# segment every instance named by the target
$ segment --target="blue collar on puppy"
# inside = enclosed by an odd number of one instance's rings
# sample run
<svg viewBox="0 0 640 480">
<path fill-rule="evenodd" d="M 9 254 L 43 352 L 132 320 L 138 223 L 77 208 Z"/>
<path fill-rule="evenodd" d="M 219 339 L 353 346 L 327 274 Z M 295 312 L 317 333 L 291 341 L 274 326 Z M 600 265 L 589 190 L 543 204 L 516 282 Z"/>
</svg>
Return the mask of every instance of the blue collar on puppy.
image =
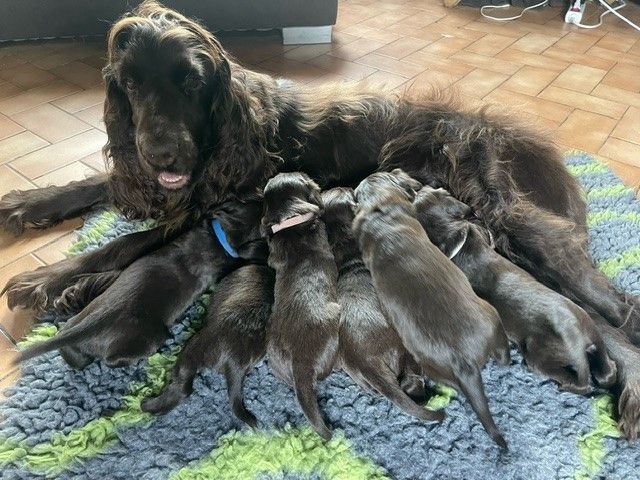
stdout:
<svg viewBox="0 0 640 480">
<path fill-rule="evenodd" d="M 239 256 L 235 249 L 229 244 L 226 235 L 218 218 L 214 218 L 211 222 L 212 228 L 215 234 L 217 239 L 221 245 L 228 255 L 234 258 L 238 258 Z"/>
</svg>

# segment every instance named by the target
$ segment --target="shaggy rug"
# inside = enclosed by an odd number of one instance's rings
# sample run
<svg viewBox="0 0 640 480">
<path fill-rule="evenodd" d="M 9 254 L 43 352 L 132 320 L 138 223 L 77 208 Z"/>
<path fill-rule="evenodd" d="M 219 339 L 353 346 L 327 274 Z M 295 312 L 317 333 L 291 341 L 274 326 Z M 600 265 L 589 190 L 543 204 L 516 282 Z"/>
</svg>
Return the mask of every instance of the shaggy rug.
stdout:
<svg viewBox="0 0 640 480">
<path fill-rule="evenodd" d="M 7 479 L 43 477 L 113 479 L 138 478 L 285 479 L 296 478 L 363 479 L 378 478 L 423 479 L 459 478 L 464 479 L 638 478 L 640 449 L 617 437 L 610 396 L 603 395 L 587 398 L 560 391 L 554 384 L 524 369 L 517 354 L 509 368 L 489 364 L 483 373 L 492 412 L 511 449 L 504 454 L 490 441 L 466 402 L 444 387 L 431 402 L 433 407 L 447 408 L 447 418 L 441 426 L 425 426 L 384 400 L 364 392 L 342 373 L 334 373 L 317 387 L 321 407 L 334 430 L 335 438 L 325 445 L 308 427 L 290 389 L 272 376 L 263 362 L 248 377 L 245 390 L 248 408 L 259 418 L 260 430 L 251 431 L 234 419 L 228 406 L 224 379 L 208 369 L 198 376 L 192 396 L 168 415 L 155 418 L 140 411 L 141 400 L 160 391 L 182 345 L 198 328 L 209 299 L 206 293 L 185 313 L 162 350 L 148 359 L 128 368 L 111 369 L 98 362 L 81 371 L 70 370 L 56 351 L 25 364 L 21 380 L 4 392 L 6 398 L 0 405 L 0 477 Z M 595 261 L 620 289 L 640 294 L 640 203 L 610 170 L 586 154 L 574 153 L 567 156 L 567 166 L 584 186 L 589 207 L 590 249 Z M 107 211 L 86 221 L 72 254 L 94 248 L 120 235 L 145 226 L 127 223 L 113 213 Z M 45 318 L 25 341 L 36 342 L 55 333 L 62 318 Z"/>
</svg>

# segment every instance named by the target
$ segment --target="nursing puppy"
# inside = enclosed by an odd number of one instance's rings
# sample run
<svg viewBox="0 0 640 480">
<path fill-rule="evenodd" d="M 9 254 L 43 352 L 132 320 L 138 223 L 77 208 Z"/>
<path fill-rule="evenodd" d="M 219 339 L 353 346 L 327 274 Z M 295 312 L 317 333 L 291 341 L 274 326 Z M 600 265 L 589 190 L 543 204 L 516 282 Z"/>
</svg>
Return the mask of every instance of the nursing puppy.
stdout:
<svg viewBox="0 0 640 480">
<path fill-rule="evenodd" d="M 163 414 L 172 409 L 191 394 L 194 379 L 199 369 L 203 367 L 214 368 L 225 376 L 230 403 L 234 413 L 238 418 L 252 427 L 256 427 L 256 418 L 244 406 L 242 390 L 244 379 L 247 373 L 265 354 L 266 329 L 273 301 L 274 273 L 269 267 L 257 265 L 247 265 L 239 268 L 222 279 L 215 288 L 204 327 L 188 341 L 173 370 L 172 381 L 159 396 L 145 400 L 142 404 L 142 410 L 156 414 Z"/>
<path fill-rule="evenodd" d="M 391 173 L 375 173 L 364 180 L 355 191 L 360 208 L 353 224 L 353 229 L 380 300 L 390 320 L 407 349 L 429 377 L 452 385 L 464 393 L 485 429 L 499 446 L 506 448 L 506 442 L 496 426 L 489 410 L 480 374 L 481 369 L 491 355 L 504 365 L 509 361 L 508 342 L 495 309 L 485 301 L 477 297 L 464 274 L 430 242 L 424 230 L 415 217 L 415 208 L 412 204 L 416 183 Z"/>
<path fill-rule="evenodd" d="M 325 210 L 322 218 L 326 225 L 329 241 L 338 269 L 338 302 L 341 306 L 338 353 L 337 362 L 354 381 L 364 388 L 386 397 L 404 411 L 418 418 L 428 421 L 442 421 L 445 413 L 426 410 L 412 399 L 410 395 L 420 401 L 426 400 L 425 384 L 418 365 L 403 345 L 398 335 L 383 314 L 369 272 L 364 264 L 357 244 L 351 231 L 351 227 L 357 207 L 353 190 L 348 188 L 335 188 L 321 193 Z"/>
<path fill-rule="evenodd" d="M 266 244 L 260 235 L 261 201 L 252 200 L 245 202 L 233 201 L 221 205 L 214 214 L 226 236 L 224 246 L 213 233 L 210 221 L 205 221 L 180 236 L 175 240 L 149 255 L 138 259 L 121 272 L 110 272 L 103 284 L 100 275 L 77 279 L 77 290 L 65 297 L 65 304 L 81 304 L 90 294 L 98 294 L 81 312 L 70 319 L 56 336 L 21 352 L 15 361 L 20 362 L 58 348 L 69 365 L 75 368 L 82 368 L 95 359 L 104 359 L 107 365 L 116 367 L 130 364 L 156 351 L 168 335 L 168 329 L 178 317 L 211 283 L 239 265 L 243 258 L 261 258 L 265 262 L 267 254 Z"/>
<path fill-rule="evenodd" d="M 304 173 L 282 173 L 269 180 L 264 190 L 264 215 L 262 221 L 263 234 L 268 237 L 269 253 L 268 263 L 276 272 L 273 310 L 270 322 L 267 351 L 270 366 L 275 375 L 293 387 L 304 414 L 322 438 L 329 439 L 331 434 L 322 417 L 314 390 L 315 381 L 326 377 L 332 371 L 338 347 L 338 332 L 340 308 L 336 301 L 337 268 L 328 241 L 324 223 L 320 219 L 323 207 L 319 187 Z"/>
<path fill-rule="evenodd" d="M 616 365 L 609 357 L 607 350 L 594 322 L 584 310 L 563 296 L 540 283 L 529 274 L 500 255 L 492 248 L 488 231 L 470 221 L 473 216 L 471 208 L 456 199 L 445 190 L 423 187 L 417 194 L 414 202 L 418 219 L 430 238 L 466 275 L 476 293 L 494 306 L 500 315 L 509 339 L 518 345 L 528 366 L 559 383 L 562 388 L 580 394 L 588 393 L 592 390 L 590 382 L 592 373 L 597 383 L 603 387 L 610 387 L 616 379 Z"/>
</svg>

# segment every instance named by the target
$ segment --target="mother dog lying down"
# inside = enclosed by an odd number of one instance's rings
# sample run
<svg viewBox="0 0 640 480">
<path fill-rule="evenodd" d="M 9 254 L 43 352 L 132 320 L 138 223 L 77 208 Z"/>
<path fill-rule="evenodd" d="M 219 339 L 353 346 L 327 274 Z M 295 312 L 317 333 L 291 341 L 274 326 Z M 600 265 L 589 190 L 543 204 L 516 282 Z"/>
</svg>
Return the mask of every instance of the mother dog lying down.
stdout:
<svg viewBox="0 0 640 480">
<path fill-rule="evenodd" d="M 19 234 L 26 228 L 43 228 L 87 211 L 99 203 L 111 202 L 132 217 L 156 216 L 171 229 L 197 218 L 222 201 L 255 193 L 278 171 L 304 171 L 322 187 L 353 186 L 375 170 L 389 170 L 399 167 L 424 184 L 443 187 L 478 213 L 495 238 L 499 252 L 581 306 L 593 308 L 613 326 L 620 326 L 625 333 L 615 341 L 640 343 L 640 310 L 624 299 L 594 267 L 586 252 L 585 206 L 575 180 L 568 174 L 552 141 L 516 124 L 514 120 L 485 112 L 467 112 L 437 93 L 417 99 L 385 94 L 361 85 L 331 85 L 310 88 L 274 79 L 240 66 L 222 47 L 216 38 L 199 24 L 153 2 L 146 2 L 112 26 L 108 41 L 108 62 L 104 70 L 107 96 L 104 117 L 108 138 L 105 152 L 113 164 L 109 174 L 60 187 L 9 193 L 0 202 L 0 228 Z M 9 301 L 16 306 L 39 304 L 33 297 L 54 298 L 47 290 L 54 276 L 94 272 L 110 259 L 94 251 L 89 266 L 76 258 L 73 263 L 57 264 L 14 277 L 8 288 Z M 121 263 L 132 262 L 144 249 L 121 249 L 132 258 L 120 257 Z M 640 394 L 637 385 L 629 385 L 636 399 Z"/>
</svg>

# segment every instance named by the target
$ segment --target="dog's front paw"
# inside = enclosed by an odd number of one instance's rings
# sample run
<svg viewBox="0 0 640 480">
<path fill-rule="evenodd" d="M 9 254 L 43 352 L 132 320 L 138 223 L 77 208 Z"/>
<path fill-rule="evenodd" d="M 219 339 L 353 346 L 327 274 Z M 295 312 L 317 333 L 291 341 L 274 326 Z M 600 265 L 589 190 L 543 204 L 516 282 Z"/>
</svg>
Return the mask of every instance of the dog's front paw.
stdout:
<svg viewBox="0 0 640 480">
<path fill-rule="evenodd" d="M 33 198 L 35 190 L 23 191 L 13 190 L 0 198 L 0 229 L 17 236 L 23 233 L 25 229 L 41 229 L 48 228 L 60 222 L 60 220 L 52 218 L 47 218 L 46 210 L 43 210 Z"/>
<path fill-rule="evenodd" d="M 618 426 L 623 435 L 629 440 L 636 440 L 640 431 L 640 380 L 635 380 L 626 383 L 619 398 L 618 405 L 619 419 Z"/>
<path fill-rule="evenodd" d="M 52 306 L 54 301 L 66 286 L 67 280 L 65 274 L 60 274 L 59 264 L 55 264 L 50 266 L 41 267 L 33 271 L 24 272 L 13 277 L 6 284 L 0 295 L 6 293 L 8 306 L 12 310 L 18 307 L 32 309 L 41 312 L 46 310 Z"/>
</svg>

